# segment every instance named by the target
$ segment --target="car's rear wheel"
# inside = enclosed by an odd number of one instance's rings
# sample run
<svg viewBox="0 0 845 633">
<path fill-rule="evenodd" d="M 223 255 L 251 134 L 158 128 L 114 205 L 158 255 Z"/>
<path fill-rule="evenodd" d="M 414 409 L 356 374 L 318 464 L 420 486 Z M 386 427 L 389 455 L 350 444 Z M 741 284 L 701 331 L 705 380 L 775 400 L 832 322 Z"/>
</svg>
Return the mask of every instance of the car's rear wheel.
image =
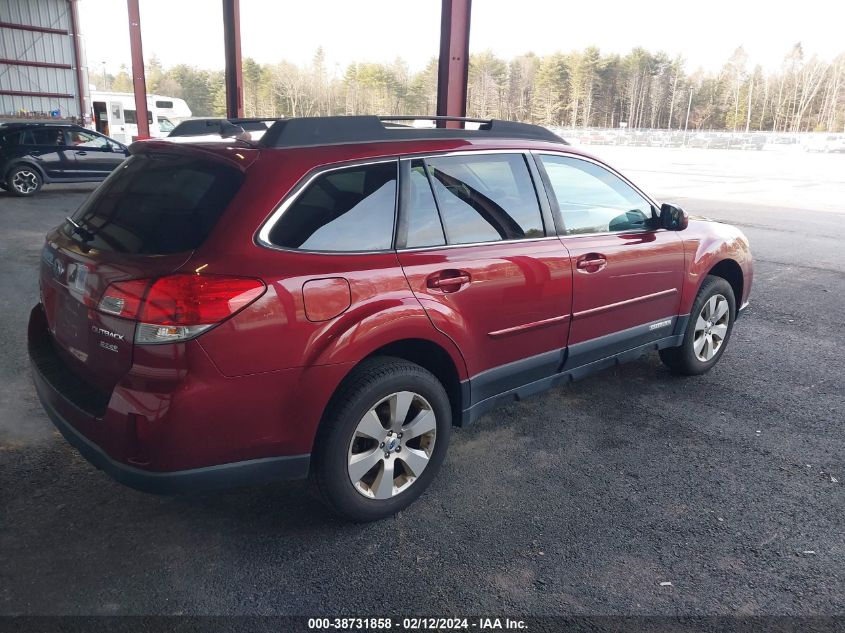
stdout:
<svg viewBox="0 0 845 633">
<path fill-rule="evenodd" d="M 725 279 L 709 275 L 704 281 L 691 311 L 682 346 L 660 350 L 660 358 L 673 371 L 688 375 L 695 375 L 707 372 L 718 362 L 726 347 L 730 337 L 736 312 L 735 297 L 731 286 Z"/>
<path fill-rule="evenodd" d="M 327 411 L 315 448 L 313 475 L 321 495 L 330 508 L 343 517 L 356 521 L 372 521 L 390 516 L 410 505 L 428 486 L 436 475 L 447 451 L 451 427 L 451 409 L 446 391 L 436 377 L 422 367 L 401 359 L 377 357 L 363 362 L 342 384 Z"/>
<path fill-rule="evenodd" d="M 7 176 L 6 183 L 8 189 L 13 195 L 25 197 L 34 195 L 41 189 L 43 182 L 39 172 L 34 168 L 27 166 L 20 166 L 12 169 Z"/>
</svg>

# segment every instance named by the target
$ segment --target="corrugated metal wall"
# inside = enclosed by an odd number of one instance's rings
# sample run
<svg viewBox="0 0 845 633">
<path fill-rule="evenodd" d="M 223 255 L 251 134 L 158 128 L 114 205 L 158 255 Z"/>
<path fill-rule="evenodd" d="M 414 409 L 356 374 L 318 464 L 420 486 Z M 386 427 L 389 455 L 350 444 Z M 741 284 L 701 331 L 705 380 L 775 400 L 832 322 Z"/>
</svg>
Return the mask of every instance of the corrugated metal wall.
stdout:
<svg viewBox="0 0 845 633">
<path fill-rule="evenodd" d="M 61 117 L 76 117 L 80 115 L 70 3 L 66 0 L 0 0 L 0 117 L 19 116 L 24 113 L 46 114 L 58 110 Z M 2 63 L 3 60 L 30 62 L 37 64 L 60 65 L 62 68 Z M 33 27 L 57 32 L 31 31 L 16 26 Z M 3 93 L 38 93 L 45 96 L 30 94 L 7 94 Z"/>
</svg>

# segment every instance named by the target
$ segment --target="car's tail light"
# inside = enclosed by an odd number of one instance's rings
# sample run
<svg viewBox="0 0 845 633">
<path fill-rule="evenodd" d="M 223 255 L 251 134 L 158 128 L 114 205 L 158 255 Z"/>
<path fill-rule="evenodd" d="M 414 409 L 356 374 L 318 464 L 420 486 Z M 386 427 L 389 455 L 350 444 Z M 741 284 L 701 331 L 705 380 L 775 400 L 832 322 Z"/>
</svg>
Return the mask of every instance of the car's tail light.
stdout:
<svg viewBox="0 0 845 633">
<path fill-rule="evenodd" d="M 133 280 L 118 282 L 110 284 L 99 300 L 98 309 L 102 312 L 129 319 L 135 319 L 146 291 L 150 284 L 150 280 Z"/>
<path fill-rule="evenodd" d="M 177 274 L 153 280 L 133 280 L 113 283 L 104 292 L 98 305 L 99 311 L 140 322 L 136 329 L 135 342 L 141 344 L 177 342 L 190 339 L 235 314 L 260 297 L 267 287 L 259 279 L 211 275 Z"/>
</svg>

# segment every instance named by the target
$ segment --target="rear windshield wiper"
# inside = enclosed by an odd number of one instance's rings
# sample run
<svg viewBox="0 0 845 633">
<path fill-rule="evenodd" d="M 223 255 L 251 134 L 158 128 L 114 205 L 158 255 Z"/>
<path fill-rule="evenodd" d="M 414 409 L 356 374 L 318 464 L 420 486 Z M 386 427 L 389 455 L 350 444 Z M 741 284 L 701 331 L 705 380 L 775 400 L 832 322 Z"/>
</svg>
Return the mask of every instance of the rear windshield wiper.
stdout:
<svg viewBox="0 0 845 633">
<path fill-rule="evenodd" d="M 91 241 L 95 236 L 90 232 L 77 223 L 70 217 L 66 216 L 66 220 L 73 228 L 72 233 L 77 234 L 84 242 Z"/>
</svg>

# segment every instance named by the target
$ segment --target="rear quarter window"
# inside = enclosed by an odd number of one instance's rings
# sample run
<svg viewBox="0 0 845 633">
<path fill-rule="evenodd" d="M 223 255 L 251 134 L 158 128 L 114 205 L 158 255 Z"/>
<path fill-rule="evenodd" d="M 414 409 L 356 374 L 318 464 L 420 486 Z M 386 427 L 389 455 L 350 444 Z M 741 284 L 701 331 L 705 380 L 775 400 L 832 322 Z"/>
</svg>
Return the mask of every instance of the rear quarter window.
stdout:
<svg viewBox="0 0 845 633">
<path fill-rule="evenodd" d="M 13 147 L 18 145 L 19 141 L 20 133 L 16 132 L 9 132 L 4 134 L 0 132 L 0 147 Z"/>
<path fill-rule="evenodd" d="M 171 254 L 195 249 L 205 240 L 242 184 L 244 176 L 239 170 L 217 162 L 165 154 L 139 154 L 131 157 L 115 170 L 72 217 L 82 230 L 76 230 L 68 223 L 65 228 L 67 234 L 95 249 L 136 254 Z"/>
<path fill-rule="evenodd" d="M 331 170 L 315 178 L 292 202 L 275 224 L 269 234 L 269 243 L 280 247 L 305 250 L 336 252 L 381 251 L 390 249 L 392 245 L 396 201 L 397 161 L 392 161 Z"/>
</svg>

